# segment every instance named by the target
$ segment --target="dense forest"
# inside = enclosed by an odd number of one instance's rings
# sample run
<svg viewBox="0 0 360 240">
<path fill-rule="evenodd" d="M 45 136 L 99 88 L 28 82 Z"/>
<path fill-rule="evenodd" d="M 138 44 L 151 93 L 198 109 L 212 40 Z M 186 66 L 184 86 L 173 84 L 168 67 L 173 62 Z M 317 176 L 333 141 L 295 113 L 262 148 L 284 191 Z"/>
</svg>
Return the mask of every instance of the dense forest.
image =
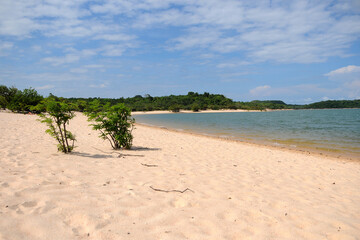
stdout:
<svg viewBox="0 0 360 240">
<path fill-rule="evenodd" d="M 264 101 L 237 102 L 220 94 L 212 94 L 205 92 L 201 94 L 196 92 L 188 92 L 188 95 L 174 95 L 158 97 L 153 97 L 147 94 L 144 96 L 138 95 L 128 98 L 60 98 L 56 97 L 57 99 L 68 103 L 77 111 L 86 111 L 90 102 L 97 101 L 102 105 L 112 106 L 118 103 L 123 103 L 133 111 L 143 111 L 166 110 L 177 112 L 181 110 L 191 110 L 195 112 L 208 109 L 214 110 L 225 109 L 263 110 L 272 109 L 313 109 L 336 108 L 360 108 L 360 100 L 333 100 L 318 102 L 306 105 L 289 105 L 280 100 Z M 42 111 L 38 106 L 45 98 L 39 94 L 36 90 L 32 88 L 20 90 L 15 87 L 8 87 L 0 84 L 0 108 L 6 108 L 14 112 L 37 112 Z M 50 94 L 51 98 L 56 96 Z"/>
</svg>

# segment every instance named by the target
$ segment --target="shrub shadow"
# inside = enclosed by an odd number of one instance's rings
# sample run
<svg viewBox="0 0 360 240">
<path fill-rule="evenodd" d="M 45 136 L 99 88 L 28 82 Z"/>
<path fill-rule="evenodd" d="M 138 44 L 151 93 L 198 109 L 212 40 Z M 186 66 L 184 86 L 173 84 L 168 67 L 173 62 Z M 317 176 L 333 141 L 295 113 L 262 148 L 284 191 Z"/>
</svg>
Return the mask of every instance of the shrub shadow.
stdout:
<svg viewBox="0 0 360 240">
<path fill-rule="evenodd" d="M 137 146 L 131 146 L 133 147 L 129 150 L 131 151 L 157 151 L 162 149 L 160 148 L 152 148 Z"/>
<path fill-rule="evenodd" d="M 130 154 L 126 154 L 120 153 L 118 156 L 118 158 L 125 157 L 144 157 L 145 155 Z"/>
<path fill-rule="evenodd" d="M 85 153 L 77 152 L 73 152 L 70 154 L 83 157 L 92 158 L 113 158 L 115 157 L 111 155 L 97 154 L 93 154 Z"/>
</svg>

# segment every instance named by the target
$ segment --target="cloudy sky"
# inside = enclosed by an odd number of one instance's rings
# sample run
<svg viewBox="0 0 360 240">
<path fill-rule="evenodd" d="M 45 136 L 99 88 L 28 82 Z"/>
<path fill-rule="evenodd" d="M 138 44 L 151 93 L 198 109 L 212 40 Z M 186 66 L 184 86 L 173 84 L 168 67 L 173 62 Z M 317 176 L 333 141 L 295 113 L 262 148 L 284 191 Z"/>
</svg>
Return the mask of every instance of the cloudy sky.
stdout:
<svg viewBox="0 0 360 240">
<path fill-rule="evenodd" d="M 355 99 L 360 97 L 360 0 L 327 0 L 297 1 L 255 0 L 107 0 L 0 0 L 0 84 L 15 86 L 20 89 L 34 87 L 43 95 L 53 94 L 66 97 L 129 97 L 139 94 L 157 96 L 176 94 L 185 94 L 189 91 L 219 93 L 238 101 L 279 99 L 289 103 L 306 103 L 329 99 Z"/>
</svg>

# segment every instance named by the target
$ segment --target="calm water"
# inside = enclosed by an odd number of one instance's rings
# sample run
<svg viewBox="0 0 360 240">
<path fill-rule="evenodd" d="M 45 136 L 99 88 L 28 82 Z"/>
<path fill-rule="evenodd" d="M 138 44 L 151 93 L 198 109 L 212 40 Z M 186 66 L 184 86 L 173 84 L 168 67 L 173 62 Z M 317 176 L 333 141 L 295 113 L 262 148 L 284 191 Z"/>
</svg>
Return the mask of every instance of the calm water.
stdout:
<svg viewBox="0 0 360 240">
<path fill-rule="evenodd" d="M 168 114 L 140 115 L 134 116 L 137 122 L 142 123 L 204 134 L 230 138 L 238 140 L 262 143 L 300 149 L 316 150 L 321 152 L 330 153 L 342 156 L 352 156 L 360 159 L 360 109 L 330 109 L 328 110 L 300 110 L 290 111 L 256 112 L 218 113 L 190 113 Z"/>
</svg>

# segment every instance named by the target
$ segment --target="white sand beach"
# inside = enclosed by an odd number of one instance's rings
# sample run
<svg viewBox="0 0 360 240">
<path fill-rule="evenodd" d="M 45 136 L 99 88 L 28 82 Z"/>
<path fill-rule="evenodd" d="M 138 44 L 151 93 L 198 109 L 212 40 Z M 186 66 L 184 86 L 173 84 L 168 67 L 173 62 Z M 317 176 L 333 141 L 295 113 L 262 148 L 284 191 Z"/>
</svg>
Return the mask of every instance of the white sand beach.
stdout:
<svg viewBox="0 0 360 240">
<path fill-rule="evenodd" d="M 195 112 L 191 110 L 180 110 L 179 113 L 216 113 L 235 112 L 253 112 L 272 111 L 291 111 L 294 109 L 273 109 L 257 110 L 253 110 L 235 109 L 222 109 L 220 110 L 200 110 L 196 112 Z M 153 114 L 167 114 L 172 113 L 171 111 L 163 110 L 157 110 L 155 111 L 138 111 L 132 112 L 132 115 Z"/>
<path fill-rule="evenodd" d="M 90 128 L 85 116 L 79 113 L 71 122 L 70 129 L 77 137 L 76 148 L 72 154 L 63 154 L 57 151 L 55 140 L 45 133 L 46 126 L 38 121 L 36 116 L 0 112 L 0 240 L 26 239 L 30 240 L 47 239 L 169 239 L 312 239 L 360 239 L 360 162 L 334 159 L 328 157 L 200 136 L 137 125 L 134 131 L 134 146 L 132 150 L 114 151 L 108 142 L 98 138 L 98 133 Z"/>
</svg>

